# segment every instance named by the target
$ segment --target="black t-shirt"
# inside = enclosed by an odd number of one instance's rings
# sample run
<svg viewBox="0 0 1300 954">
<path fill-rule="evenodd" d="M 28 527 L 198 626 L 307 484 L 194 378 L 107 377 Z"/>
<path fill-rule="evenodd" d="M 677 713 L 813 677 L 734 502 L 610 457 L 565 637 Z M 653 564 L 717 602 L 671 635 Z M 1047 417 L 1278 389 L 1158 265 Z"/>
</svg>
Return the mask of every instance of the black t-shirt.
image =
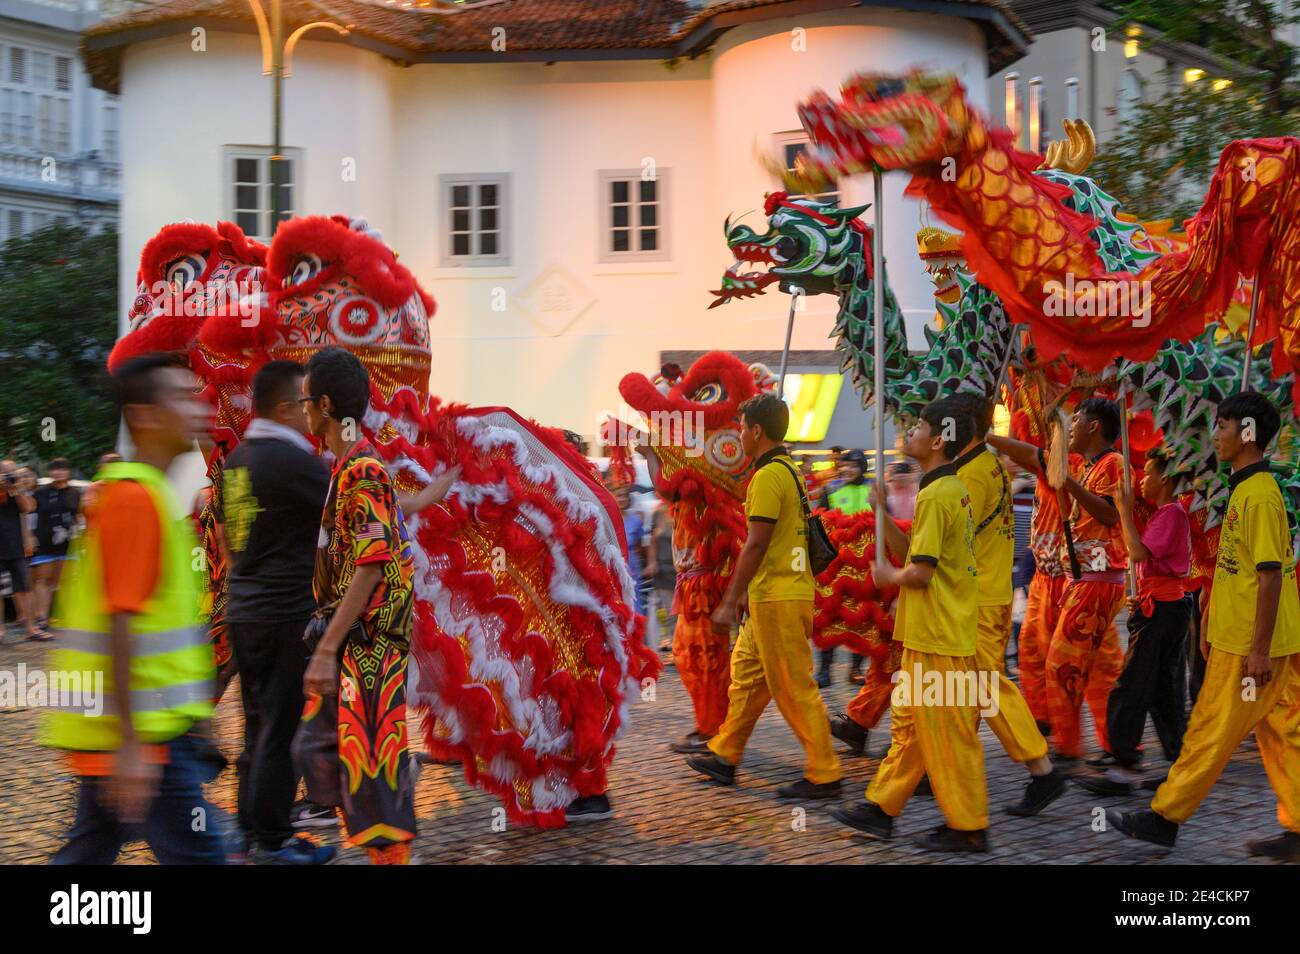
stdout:
<svg viewBox="0 0 1300 954">
<path fill-rule="evenodd" d="M 15 496 L 10 492 L 4 501 L 0 503 L 0 560 L 19 559 L 25 557 L 22 528 L 26 515 L 20 510 Z"/>
<path fill-rule="evenodd" d="M 223 476 L 223 529 L 233 562 L 229 578 L 227 618 L 233 621 L 266 621 L 289 620 L 309 615 L 315 608 L 312 580 L 322 512 L 330 484 L 328 469 L 318 457 L 289 442 L 269 437 L 242 441 L 226 462 Z"/>
<path fill-rule="evenodd" d="M 60 489 L 50 484 L 38 488 L 33 494 L 36 505 L 36 526 L 37 556 L 65 556 L 76 525 L 81 496 L 79 489 L 69 486 Z"/>
</svg>

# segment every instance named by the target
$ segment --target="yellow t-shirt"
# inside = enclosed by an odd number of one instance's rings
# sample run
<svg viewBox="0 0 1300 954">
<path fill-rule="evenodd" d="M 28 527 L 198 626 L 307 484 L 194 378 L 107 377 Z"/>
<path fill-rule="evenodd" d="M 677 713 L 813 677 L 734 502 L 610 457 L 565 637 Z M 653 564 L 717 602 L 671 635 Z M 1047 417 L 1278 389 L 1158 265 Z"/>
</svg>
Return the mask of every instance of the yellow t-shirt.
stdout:
<svg viewBox="0 0 1300 954">
<path fill-rule="evenodd" d="M 748 585 L 749 603 L 813 599 L 814 584 L 808 558 L 806 526 L 795 480 L 803 487 L 802 479 L 792 475 L 779 461 L 794 467 L 794 462 L 787 454 L 781 453 L 762 459 L 749 484 L 745 504 L 747 520 L 759 520 L 775 524 L 772 537 L 759 569 Z"/>
<path fill-rule="evenodd" d="M 1209 643 L 1217 649 L 1240 656 L 1248 655 L 1253 640 L 1260 569 L 1282 569 L 1281 595 L 1269 655 L 1275 658 L 1300 652 L 1300 597 L 1297 592 L 1296 561 L 1281 491 L 1264 462 L 1233 475 L 1233 486 L 1222 525 L 1210 603 L 1207 634 Z"/>
<path fill-rule="evenodd" d="M 1012 568 L 1014 560 L 1014 514 L 1009 476 L 997 456 L 981 445 L 955 461 L 958 476 L 968 491 L 975 530 L 974 546 L 978 576 L 978 606 L 1004 606 L 1012 601 Z"/>
<path fill-rule="evenodd" d="M 908 562 L 929 562 L 936 568 L 927 587 L 902 587 L 898 599 L 895 634 L 909 650 L 959 657 L 974 656 L 976 649 L 978 610 L 978 589 L 973 537 L 974 524 L 967 489 L 950 464 L 927 474 L 917 495 L 907 558 Z"/>
</svg>

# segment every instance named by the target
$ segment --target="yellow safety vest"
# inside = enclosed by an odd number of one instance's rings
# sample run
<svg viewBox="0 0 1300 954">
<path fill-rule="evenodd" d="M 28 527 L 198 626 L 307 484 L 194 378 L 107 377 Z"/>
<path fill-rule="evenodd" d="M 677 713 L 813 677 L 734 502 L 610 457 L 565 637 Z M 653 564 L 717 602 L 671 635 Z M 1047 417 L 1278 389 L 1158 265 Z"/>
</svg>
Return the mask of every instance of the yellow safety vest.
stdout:
<svg viewBox="0 0 1300 954">
<path fill-rule="evenodd" d="M 107 464 L 96 478 L 106 483 L 133 480 L 148 490 L 160 518 L 162 548 L 157 586 L 139 615 L 132 616 L 130 675 L 132 721 L 139 740 L 157 744 L 183 735 L 194 722 L 213 714 L 214 654 L 199 625 L 195 554 L 201 552 L 189 520 L 174 521 L 171 494 L 161 471 L 136 461 Z M 51 676 L 79 674 L 83 685 L 90 679 L 104 688 L 100 705 L 88 707 L 84 695 L 67 704 L 68 699 L 54 699 L 38 736 L 43 746 L 80 751 L 113 751 L 121 745 L 120 718 L 115 710 L 109 620 L 103 590 L 98 533 L 94 524 L 74 545 L 74 554 L 58 594 L 58 616 L 65 626 L 47 660 Z"/>
</svg>

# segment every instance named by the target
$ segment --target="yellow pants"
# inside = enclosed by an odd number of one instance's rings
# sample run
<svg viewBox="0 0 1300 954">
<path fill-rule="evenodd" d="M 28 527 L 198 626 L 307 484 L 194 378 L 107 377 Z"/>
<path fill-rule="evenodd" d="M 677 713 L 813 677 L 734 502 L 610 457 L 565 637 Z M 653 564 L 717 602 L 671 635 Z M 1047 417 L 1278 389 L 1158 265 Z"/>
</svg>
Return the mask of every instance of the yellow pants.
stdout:
<svg viewBox="0 0 1300 954">
<path fill-rule="evenodd" d="M 1021 763 L 1045 757 L 1048 750 L 1047 742 L 1039 731 L 1029 707 L 1017 686 L 1005 675 L 1005 653 L 1011 630 L 1011 605 L 980 606 L 978 610 L 978 635 L 975 661 L 977 669 L 984 672 L 998 672 L 997 714 L 984 718 L 1011 759 Z"/>
<path fill-rule="evenodd" d="M 785 721 L 790 725 L 806 754 L 805 778 L 818 785 L 839 780 L 843 773 L 832 742 L 827 714 L 813 676 L 811 644 L 813 605 L 811 599 L 750 603 L 749 614 L 731 654 L 731 673 L 726 720 L 708 745 L 711 751 L 726 763 L 738 764 L 755 725 L 770 700 L 774 700 Z"/>
<path fill-rule="evenodd" d="M 891 711 L 891 746 L 866 792 L 866 798 L 891 816 L 898 816 L 923 775 L 928 774 L 933 792 L 949 828 L 966 832 L 988 828 L 988 805 L 982 746 L 979 739 L 980 716 L 977 699 L 967 698 L 964 705 L 922 705 L 914 693 L 909 701 L 917 704 L 902 705 L 897 685 Z M 904 647 L 900 671 L 912 681 L 918 664 L 923 672 L 973 671 L 975 657 L 955 657 L 915 651 Z"/>
<path fill-rule="evenodd" d="M 1247 734 L 1254 730 L 1265 770 L 1278 802 L 1278 821 L 1283 828 L 1300 833 L 1300 652 L 1272 659 L 1273 675 L 1268 685 L 1256 689 L 1254 701 L 1243 700 L 1243 657 L 1211 647 L 1203 682 L 1184 737 L 1182 751 L 1151 803 L 1151 808 L 1167 820 L 1181 824 L 1191 817 L 1212 787 L 1232 755 Z"/>
</svg>

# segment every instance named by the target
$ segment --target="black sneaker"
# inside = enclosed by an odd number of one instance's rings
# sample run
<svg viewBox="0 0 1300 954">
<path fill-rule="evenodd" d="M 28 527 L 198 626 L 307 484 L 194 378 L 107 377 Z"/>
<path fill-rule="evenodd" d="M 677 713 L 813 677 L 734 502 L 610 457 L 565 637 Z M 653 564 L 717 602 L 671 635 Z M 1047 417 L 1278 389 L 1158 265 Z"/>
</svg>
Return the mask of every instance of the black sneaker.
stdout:
<svg viewBox="0 0 1300 954">
<path fill-rule="evenodd" d="M 928 798 L 934 797 L 933 789 L 927 774 L 922 776 L 920 781 L 914 790 L 913 795 L 917 797 Z"/>
<path fill-rule="evenodd" d="M 252 859 L 254 864 L 275 866 L 294 865 L 324 865 L 335 857 L 336 850 L 333 846 L 319 845 L 307 838 L 292 836 L 285 840 L 280 848 L 272 850 L 259 846 L 253 852 Z"/>
<path fill-rule="evenodd" d="M 1093 794 L 1105 797 L 1122 797 L 1134 795 L 1136 788 L 1132 783 L 1120 782 L 1112 779 L 1106 775 L 1075 775 L 1074 779 L 1075 783 Z"/>
<path fill-rule="evenodd" d="M 818 672 L 815 678 L 817 686 L 820 688 L 826 688 L 830 686 L 832 681 L 830 670 L 823 670 Z"/>
<path fill-rule="evenodd" d="M 568 822 L 583 822 L 603 820 L 613 817 L 613 810 L 608 796 L 604 794 L 576 798 L 565 810 L 565 817 Z"/>
<path fill-rule="evenodd" d="M 1057 767 L 1068 773 L 1077 769 L 1081 761 L 1081 756 L 1072 756 L 1063 754 L 1053 749 L 1049 754 L 1051 762 Z"/>
<path fill-rule="evenodd" d="M 1118 761 L 1114 755 L 1108 752 L 1104 752 L 1100 757 L 1086 760 L 1085 764 L 1090 767 L 1097 768 L 1110 768 L 1115 767 L 1126 768 L 1137 770 L 1141 768 L 1141 760 L 1131 765 L 1124 765 Z"/>
<path fill-rule="evenodd" d="M 1046 739 L 1050 737 L 1051 733 L 1051 724 L 1044 720 L 1037 720 L 1036 718 L 1035 723 L 1036 727 L 1042 736 Z"/>
<path fill-rule="evenodd" d="M 945 825 L 915 839 L 915 844 L 919 847 L 931 851 L 961 853 L 983 853 L 988 851 L 987 830 L 961 831 L 949 828 Z"/>
<path fill-rule="evenodd" d="M 722 785 L 733 785 L 735 780 L 735 766 L 725 762 L 712 753 L 709 753 L 693 756 L 686 760 L 689 767 Z"/>
<path fill-rule="evenodd" d="M 816 799 L 835 798 L 839 796 L 841 791 L 841 782 L 838 780 L 826 783 L 814 783 L 804 777 L 797 781 L 780 786 L 777 791 L 778 798 L 787 799 Z"/>
<path fill-rule="evenodd" d="M 1300 833 L 1285 831 L 1281 835 L 1268 839 L 1247 841 L 1248 852 L 1254 856 L 1273 858 L 1294 863 L 1300 863 Z"/>
<path fill-rule="evenodd" d="M 1127 836 L 1168 848 L 1174 847 L 1179 828 L 1177 824 L 1167 820 L 1152 810 L 1121 812 L 1115 809 L 1107 809 L 1105 814 L 1109 825 Z"/>
<path fill-rule="evenodd" d="M 317 805 L 309 801 L 304 800 L 296 804 L 292 811 L 292 825 L 295 830 L 335 827 L 338 823 L 338 818 L 335 809 Z"/>
<path fill-rule="evenodd" d="M 697 731 L 692 731 L 680 739 L 670 743 L 669 747 L 672 751 L 683 754 L 708 753 L 708 742 L 710 737 L 704 735 Z"/>
<path fill-rule="evenodd" d="M 832 809 L 830 814 L 838 821 L 875 840 L 889 841 L 892 837 L 894 819 L 883 811 L 878 805 L 866 800 L 851 806 Z"/>
<path fill-rule="evenodd" d="M 863 728 L 845 714 L 839 714 L 830 721 L 830 731 L 832 736 L 845 744 L 853 754 L 860 755 L 865 754 L 869 735 L 868 730 Z"/>
<path fill-rule="evenodd" d="M 1051 772 L 1045 775 L 1033 777 L 1026 786 L 1021 802 L 1005 807 L 1005 813 L 1018 817 L 1030 817 L 1038 814 L 1066 790 L 1066 776 L 1058 769 L 1054 767 Z"/>
</svg>

